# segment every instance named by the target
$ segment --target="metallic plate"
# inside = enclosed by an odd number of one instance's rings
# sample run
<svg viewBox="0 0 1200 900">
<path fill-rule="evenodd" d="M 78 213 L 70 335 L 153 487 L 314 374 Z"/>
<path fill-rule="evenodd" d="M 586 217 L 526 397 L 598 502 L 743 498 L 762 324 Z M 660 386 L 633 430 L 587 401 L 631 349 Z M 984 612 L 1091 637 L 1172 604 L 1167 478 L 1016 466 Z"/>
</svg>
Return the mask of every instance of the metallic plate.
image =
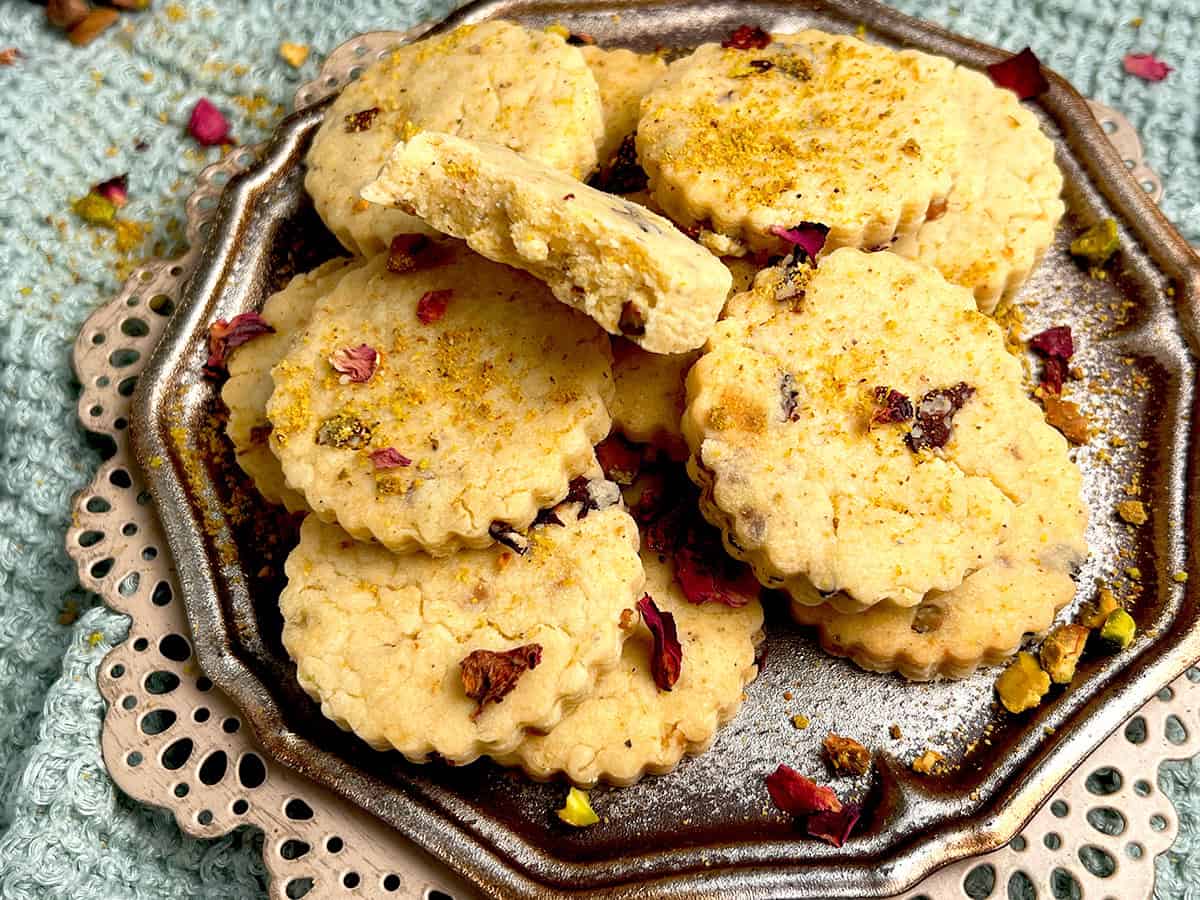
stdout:
<svg viewBox="0 0 1200 900">
<path fill-rule="evenodd" d="M 328 104 L 307 108 L 283 122 L 255 168 L 230 183 L 187 295 L 139 383 L 130 427 L 177 565 L 201 666 L 239 704 L 268 752 L 389 823 L 493 896 L 551 896 L 568 889 L 610 896 L 870 897 L 901 892 L 940 864 L 997 847 L 1012 836 L 1080 760 L 1156 691 L 1200 657 L 1198 576 L 1181 585 L 1171 575 L 1189 568 L 1187 546 L 1196 529 L 1195 357 L 1200 262 L 1129 174 L 1076 91 L 1055 75 L 1036 106 L 1065 175 L 1068 212 L 1055 245 L 1023 293 L 1027 335 L 1063 321 L 1073 326 L 1086 379 L 1074 387 L 1097 433 L 1077 454 L 1093 521 L 1088 534 L 1093 556 L 1080 573 L 1077 603 L 1094 595 L 1100 583 L 1143 592 L 1134 609 L 1140 635 L 1126 653 L 1087 662 L 1072 688 L 1021 718 L 999 713 L 991 702 L 992 671 L 955 683 L 913 685 L 828 658 L 778 609 L 769 612 L 769 661 L 738 718 L 722 733 L 709 753 L 634 787 L 593 792 L 603 823 L 577 832 L 555 821 L 562 785 L 537 785 L 485 762 L 461 768 L 409 765 L 395 754 L 377 754 L 327 721 L 299 689 L 279 640 L 278 563 L 294 532 L 289 521 L 268 515 L 229 515 L 230 496 L 242 491 L 229 447 L 219 433 L 220 406 L 211 383 L 200 377 L 209 322 L 259 305 L 291 275 L 339 252 L 302 191 L 302 156 Z M 501 16 L 540 26 L 558 21 L 607 45 L 686 47 L 724 35 L 745 21 L 783 32 L 810 26 L 846 32 L 861 26 L 874 41 L 923 49 L 980 68 L 1005 54 L 867 2 L 735 3 L 554 3 L 543 0 L 492 1 L 468 5 L 439 27 Z M 801 838 L 767 800 L 762 778 L 782 761 L 824 780 L 818 742 L 829 729 L 856 736 L 878 751 L 870 780 L 838 783 L 840 793 L 861 792 L 867 811 L 859 833 L 841 850 Z M 1120 223 L 1123 249 L 1110 279 L 1094 280 L 1070 259 L 1065 245 L 1078 230 L 1109 215 Z M 1117 522 L 1111 510 L 1135 483 L 1153 518 L 1138 530 Z M 916 778 L 906 764 L 928 746 L 962 764 L 940 778 Z M 812 728 L 798 732 L 789 720 L 797 712 L 810 716 Z M 892 721 L 904 731 L 898 742 L 886 736 Z"/>
</svg>

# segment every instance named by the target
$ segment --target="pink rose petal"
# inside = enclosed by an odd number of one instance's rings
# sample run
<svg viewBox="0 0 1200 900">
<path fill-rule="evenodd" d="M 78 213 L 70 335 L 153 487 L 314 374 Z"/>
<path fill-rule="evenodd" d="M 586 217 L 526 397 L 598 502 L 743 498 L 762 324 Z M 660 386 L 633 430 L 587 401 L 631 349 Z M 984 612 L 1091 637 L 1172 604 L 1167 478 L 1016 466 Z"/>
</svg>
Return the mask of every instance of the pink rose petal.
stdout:
<svg viewBox="0 0 1200 900">
<path fill-rule="evenodd" d="M 204 367 L 205 374 L 212 378 L 220 378 L 225 372 L 228 353 L 237 347 L 264 334 L 274 333 L 275 329 L 257 312 L 246 312 L 236 316 L 231 320 L 219 319 L 210 327 L 209 338 L 209 356 Z"/>
<path fill-rule="evenodd" d="M 347 347 L 339 349 L 328 358 L 330 365 L 341 374 L 340 382 L 344 384 L 353 383 L 365 383 L 375 374 L 378 364 L 378 353 L 372 346 L 361 344 L 356 347 Z"/>
<path fill-rule="evenodd" d="M 230 129 L 229 124 L 218 108 L 208 100 L 202 98 L 197 102 L 190 115 L 188 126 L 188 130 L 192 137 L 201 144 L 207 146 L 218 145 L 228 141 Z"/>
<path fill-rule="evenodd" d="M 108 200 L 115 208 L 120 208 L 126 205 L 128 201 L 128 177 L 126 173 L 101 182 L 93 187 L 92 191 Z"/>
<path fill-rule="evenodd" d="M 793 227 L 771 226 L 770 233 L 805 251 L 809 258 L 814 260 L 823 247 L 829 230 L 828 226 L 819 223 L 803 222 Z"/>
<path fill-rule="evenodd" d="M 1153 54 L 1127 54 L 1123 59 L 1123 66 L 1126 72 L 1148 81 L 1159 82 L 1164 80 L 1173 68 L 1160 60 Z"/>
<path fill-rule="evenodd" d="M 800 817 L 827 812 L 841 812 L 842 803 L 831 788 L 817 784 L 786 765 L 781 764 L 766 780 L 766 785 L 772 801 L 777 807 L 790 815 Z"/>
<path fill-rule="evenodd" d="M 393 447 L 389 447 L 370 452 L 370 458 L 376 470 L 386 470 L 399 467 L 406 467 L 412 464 L 412 460 L 401 454 Z"/>
</svg>

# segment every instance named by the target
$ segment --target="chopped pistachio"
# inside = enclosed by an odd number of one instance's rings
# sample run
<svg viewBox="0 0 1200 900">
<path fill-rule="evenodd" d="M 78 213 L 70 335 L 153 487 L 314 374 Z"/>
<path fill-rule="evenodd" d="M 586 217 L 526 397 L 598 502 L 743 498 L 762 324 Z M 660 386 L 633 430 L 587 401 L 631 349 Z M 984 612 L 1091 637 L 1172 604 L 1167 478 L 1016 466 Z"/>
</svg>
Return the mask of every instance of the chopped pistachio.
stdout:
<svg viewBox="0 0 1200 900">
<path fill-rule="evenodd" d="M 826 737 L 823 743 L 826 759 L 831 769 L 837 774 L 862 775 L 869 769 L 871 761 L 870 751 L 859 742 L 853 739 L 830 733 Z"/>
<path fill-rule="evenodd" d="M 1019 713 L 1037 706 L 1050 688 L 1050 676 L 1041 669 L 1037 661 L 1030 653 L 1022 651 L 997 679 L 995 687 L 1003 706 L 1011 713 Z"/>
<path fill-rule="evenodd" d="M 1144 506 L 1142 502 L 1137 500 L 1126 500 L 1117 504 L 1116 510 L 1120 518 L 1127 523 L 1139 526 L 1143 524 L 1147 521 L 1147 514 Z"/>
<path fill-rule="evenodd" d="M 1178 571 L 1173 576 L 1173 580 L 1178 583 L 1182 584 L 1187 582 L 1188 578 L 1188 573 L 1185 571 Z"/>
<path fill-rule="evenodd" d="M 284 41 L 278 46 L 279 54 L 282 59 L 294 68 L 298 68 L 302 66 L 308 57 L 310 49 L 307 45 Z"/>
<path fill-rule="evenodd" d="M 1072 255 L 1086 259 L 1094 267 L 1102 267 L 1119 248 L 1119 238 L 1117 224 L 1114 219 L 1105 219 L 1090 228 L 1070 243 L 1070 251 Z"/>
<path fill-rule="evenodd" d="M 1050 633 L 1041 646 L 1040 653 L 1041 664 L 1054 683 L 1065 684 L 1071 681 L 1083 652 L 1090 632 L 1088 628 L 1074 624 L 1065 624 L 1057 627 Z"/>
<path fill-rule="evenodd" d="M 1136 631 L 1136 624 L 1132 617 L 1129 613 L 1122 609 L 1116 609 L 1109 614 L 1105 620 L 1100 632 L 1100 636 L 1105 645 L 1114 652 L 1127 648 L 1134 638 Z"/>
<path fill-rule="evenodd" d="M 802 714 L 797 714 L 792 718 L 792 722 L 795 728 L 799 730 L 803 730 L 809 727 L 810 721 L 808 717 Z"/>
<path fill-rule="evenodd" d="M 111 201 L 97 193 L 91 192 L 74 202 L 72 206 L 73 211 L 82 219 L 90 224 L 108 227 L 115 227 L 116 207 Z"/>
<path fill-rule="evenodd" d="M 574 827 L 586 827 L 598 823 L 600 819 L 591 807 L 588 793 L 572 786 L 566 796 L 564 808 L 557 810 L 558 817 L 564 822 Z"/>
</svg>

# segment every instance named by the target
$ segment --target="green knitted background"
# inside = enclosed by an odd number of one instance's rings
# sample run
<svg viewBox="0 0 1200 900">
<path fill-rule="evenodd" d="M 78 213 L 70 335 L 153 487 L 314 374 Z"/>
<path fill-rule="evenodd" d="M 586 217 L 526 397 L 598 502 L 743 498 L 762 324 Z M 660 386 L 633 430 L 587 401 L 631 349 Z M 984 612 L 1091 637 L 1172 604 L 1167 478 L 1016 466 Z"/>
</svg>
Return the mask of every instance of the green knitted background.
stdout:
<svg viewBox="0 0 1200 900">
<path fill-rule="evenodd" d="M 95 686 L 96 665 L 125 632 L 125 623 L 79 590 L 62 544 L 72 494 L 86 484 L 99 458 L 75 422 L 76 388 L 68 367 L 71 344 L 84 318 L 118 287 L 129 261 L 70 215 L 69 201 L 103 178 L 129 171 L 131 204 L 122 215 L 148 224 L 145 252 L 174 253 L 190 181 L 218 151 L 200 151 L 182 132 L 194 100 L 206 95 L 230 114 L 236 136 L 248 142 L 265 136 L 298 83 L 314 75 L 322 54 L 358 31 L 401 27 L 448 10 L 447 0 L 294 0 L 201 0 L 130 16 L 87 48 L 75 48 L 43 24 L 44 10 L 23 0 L 0 4 L 0 50 L 16 46 L 24 56 L 0 71 L 0 542 L 0 897 L 12 900 L 131 898 L 257 898 L 265 893 L 258 839 L 248 831 L 207 843 L 182 837 L 167 814 L 138 806 L 117 792 L 105 774 L 97 744 L 103 705 Z M 900 0 L 899 7 L 986 41 L 1017 50 L 1027 43 L 1083 92 L 1125 111 L 1146 141 L 1149 162 L 1166 183 L 1165 211 L 1192 241 L 1200 241 L 1200 51 L 1200 0 L 1112 3 L 960 0 L 954 5 Z M 1200 897 L 1200 767 L 1195 762 L 1167 767 L 1160 780 L 1180 809 L 1181 837 L 1159 866 L 1160 897 Z M 1123 74 L 1119 59 L 1128 51 L 1156 51 L 1177 70 L 1162 84 L 1144 83 Z M 297 72 L 278 58 L 282 39 L 313 46 L 313 57 Z M 60 613 L 72 603 L 83 611 L 76 622 L 60 625 Z"/>
</svg>

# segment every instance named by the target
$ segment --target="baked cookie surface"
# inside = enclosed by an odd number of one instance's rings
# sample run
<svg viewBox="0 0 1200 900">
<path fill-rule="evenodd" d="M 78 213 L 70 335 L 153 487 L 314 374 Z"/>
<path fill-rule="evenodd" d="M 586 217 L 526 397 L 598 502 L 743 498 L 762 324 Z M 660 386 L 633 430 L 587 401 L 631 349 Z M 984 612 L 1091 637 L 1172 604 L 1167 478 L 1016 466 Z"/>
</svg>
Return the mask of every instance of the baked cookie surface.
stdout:
<svg viewBox="0 0 1200 900">
<path fill-rule="evenodd" d="M 398 211 L 364 204 L 358 195 L 362 187 L 375 178 L 395 143 L 418 130 L 427 129 L 494 141 L 557 169 L 582 178 L 597 164 L 597 146 L 604 134 L 599 88 L 579 49 L 566 43 L 559 34 L 526 29 L 513 23 L 495 20 L 460 28 L 404 46 L 369 68 L 345 89 L 329 109 L 308 153 L 305 185 L 322 220 L 349 250 L 366 256 L 385 250 L 394 234 L 421 231 L 421 222 Z"/>
<path fill-rule="evenodd" d="M 1050 627 L 1057 611 L 1072 600 L 1076 589 L 1070 572 L 1085 559 L 1087 511 L 1081 500 L 1082 476 L 1068 457 L 1066 440 L 1046 423 L 1032 423 L 1020 439 L 995 450 L 1010 459 L 1023 475 L 1010 481 L 1017 503 L 1007 534 L 994 562 L 969 575 L 960 586 L 948 592 L 927 595 L 917 607 L 903 608 L 884 602 L 860 614 L 844 615 L 826 605 L 814 607 L 792 602 L 792 613 L 799 623 L 818 626 L 822 647 L 834 655 L 847 656 L 864 668 L 876 671 L 897 671 L 913 681 L 942 677 L 965 678 L 979 666 L 997 664 L 1016 653 L 1026 635 L 1042 633 Z"/>
<path fill-rule="evenodd" d="M 949 100 L 953 62 L 914 51 L 897 52 L 846 36 L 810 31 L 777 36 L 763 49 L 740 50 L 707 43 L 671 65 L 643 100 L 636 145 L 655 199 L 675 222 L 705 229 L 715 236 L 714 252 L 731 253 L 733 241 L 755 250 L 781 251 L 786 245 L 773 231 L 812 221 L 830 227 L 827 247 L 884 245 L 896 234 L 910 233 L 924 221 L 929 204 L 941 202 L 949 193 L 964 136 L 963 112 Z"/>
<path fill-rule="evenodd" d="M 759 274 L 752 291 L 732 300 L 705 353 L 689 372 L 683 428 L 691 453 L 688 472 L 703 489 L 702 506 L 707 518 L 723 530 L 729 552 L 751 563 L 763 584 L 786 590 L 797 602 L 816 605 L 826 600 L 844 612 L 858 611 L 885 600 L 911 608 L 931 590 L 948 591 L 994 560 L 1008 529 L 1023 469 L 1015 457 L 995 453 L 997 447 L 1019 446 L 1027 431 L 1042 424 L 1042 412 L 1025 393 L 1020 363 L 1006 351 L 999 326 L 977 311 L 969 291 L 946 283 L 937 273 L 889 253 L 869 253 L 846 248 L 824 257 L 817 268 L 793 262 Z M 888 416 L 890 392 L 908 402 L 907 416 Z"/>
<path fill-rule="evenodd" d="M 614 427 L 631 441 L 653 444 L 678 459 L 686 459 L 687 451 L 680 426 L 680 421 L 685 404 L 684 380 L 687 372 L 699 356 L 699 351 L 681 354 L 652 354 L 620 338 L 613 338 L 614 398 L 610 407 Z"/>
<path fill-rule="evenodd" d="M 610 49 L 589 45 L 579 48 L 598 82 L 604 119 L 604 138 L 598 150 L 598 160 L 602 165 L 611 160 L 624 140 L 636 130 L 642 98 L 668 67 L 660 55 L 637 53 L 624 48 Z"/>
<path fill-rule="evenodd" d="M 521 766 L 531 777 L 543 781 L 561 772 L 577 785 L 590 786 L 599 781 L 620 785 L 632 784 L 646 774 L 664 774 L 674 769 L 684 755 L 700 754 L 709 747 L 719 727 L 733 718 L 741 704 L 744 687 L 756 676 L 755 649 L 760 639 L 764 613 L 758 599 L 736 609 L 714 602 L 695 604 L 688 602 L 675 580 L 673 564 L 644 549 L 641 557 L 646 574 L 646 589 L 660 610 L 673 614 L 682 648 L 681 676 L 670 691 L 658 690 L 650 672 L 651 635 L 642 622 L 625 643 L 620 665 L 600 676 L 592 693 L 546 735 L 528 735 L 510 754 L 498 760 L 504 764 Z"/>
<path fill-rule="evenodd" d="M 313 307 L 310 320 L 272 372 L 275 388 L 267 405 L 272 447 L 289 485 L 304 496 L 316 514 L 364 540 L 373 538 L 398 553 L 421 549 L 437 555 L 492 543 L 492 527 L 526 528 L 540 509 L 564 498 L 570 480 L 594 466 L 593 444 L 608 434 L 612 381 L 608 338 L 592 321 L 555 301 L 543 285 L 523 273 L 491 263 L 458 244 L 439 249 L 433 264 L 400 275 L 387 271 L 388 259 L 379 255 L 349 275 Z"/>
<path fill-rule="evenodd" d="M 484 257 L 526 270 L 546 283 L 560 301 L 589 315 L 611 334 L 621 334 L 653 353 L 682 353 L 702 345 L 724 305 L 732 279 L 722 262 L 687 237 L 669 221 L 628 200 L 599 191 L 497 145 L 465 140 L 451 135 L 425 132 L 398 146 L 377 179 L 362 194 L 374 203 L 393 204 L 418 216 L 439 231 L 464 240 Z"/>
<path fill-rule="evenodd" d="M 1055 162 L 1054 144 L 1044 135 L 1033 112 L 1023 106 L 1012 91 L 996 87 L 985 75 L 959 66 L 953 76 L 959 104 L 966 111 L 968 128 L 965 148 L 943 214 L 926 221 L 916 233 L 900 239 L 893 248 L 896 252 L 937 268 L 947 280 L 973 290 L 980 310 L 991 315 L 1002 300 L 1010 299 L 1029 276 L 1053 241 L 1054 231 L 1065 210 L 1060 196 L 1064 179 Z"/>
<path fill-rule="evenodd" d="M 338 258 L 327 262 L 311 272 L 295 276 L 285 288 L 268 298 L 260 314 L 276 330 L 271 334 L 265 334 L 233 351 L 228 362 L 229 378 L 222 387 L 221 396 L 229 411 L 226 431 L 234 446 L 239 466 L 250 476 L 259 492 L 268 501 L 284 505 L 290 512 L 308 509 L 303 496 L 288 487 L 277 459 L 269 448 L 270 423 L 266 415 L 266 406 L 273 388 L 271 369 L 285 354 L 295 334 L 305 326 L 315 303 L 337 285 L 344 276 L 361 265 L 361 260 Z"/>
<path fill-rule="evenodd" d="M 579 503 L 558 507 L 559 524 L 538 525 L 523 536 L 524 553 L 499 545 L 438 560 L 423 554 L 397 555 L 377 545 L 357 542 L 339 528 L 309 516 L 302 526 L 301 541 L 285 563 L 288 583 L 281 596 L 284 645 L 296 663 L 299 682 L 331 719 L 377 749 L 395 749 L 419 763 L 435 752 L 453 763 L 466 764 L 482 754 L 512 750 L 528 728 L 549 729 L 559 722 L 566 704 L 582 699 L 602 673 L 618 663 L 626 633 L 621 627 L 622 610 L 633 609 L 643 585 L 636 524 L 618 503 L 578 518 Z M 483 703 L 468 695 L 461 664 L 477 651 L 504 653 L 535 645 L 536 664 L 521 673 L 509 692 Z"/>
</svg>

